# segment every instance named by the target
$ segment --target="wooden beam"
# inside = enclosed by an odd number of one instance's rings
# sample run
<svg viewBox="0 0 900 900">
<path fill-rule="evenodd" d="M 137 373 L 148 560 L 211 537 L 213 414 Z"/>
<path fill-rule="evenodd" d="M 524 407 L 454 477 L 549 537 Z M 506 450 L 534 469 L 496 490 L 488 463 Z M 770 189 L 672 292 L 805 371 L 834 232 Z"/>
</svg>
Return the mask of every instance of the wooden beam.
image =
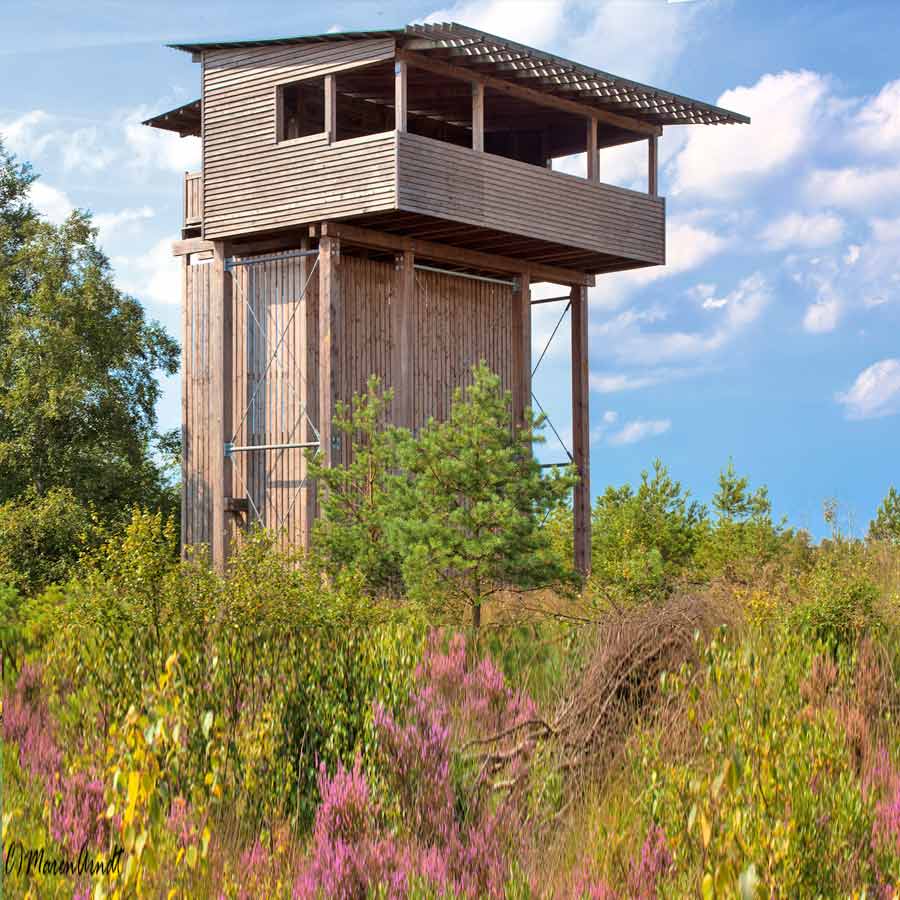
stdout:
<svg viewBox="0 0 900 900">
<path fill-rule="evenodd" d="M 392 407 L 392 419 L 398 426 L 413 428 L 413 392 L 414 388 L 411 367 L 412 335 L 412 320 L 415 304 L 415 283 L 414 254 L 410 251 L 405 251 L 397 255 L 396 262 L 397 276 L 396 289 L 392 298 L 391 321 L 392 354 L 391 367 L 394 396 Z"/>
<path fill-rule="evenodd" d="M 546 281 L 562 284 L 576 284 L 593 287 L 595 276 L 574 270 L 547 265 L 530 264 L 522 260 L 420 240 L 341 223 L 326 222 L 322 224 L 319 230 L 322 235 L 339 238 L 351 244 L 396 252 L 412 252 L 416 256 L 450 264 L 513 275 L 527 271 L 532 281 Z"/>
<path fill-rule="evenodd" d="M 437 61 L 413 52 L 397 50 L 397 59 L 405 61 L 411 66 L 445 77 L 463 79 L 479 83 L 496 91 L 543 106 L 561 110 L 583 117 L 592 116 L 608 124 L 645 135 L 658 135 L 662 133 L 662 128 L 636 119 L 597 108 L 589 104 L 580 103 L 489 75 L 474 72 L 464 67 Z"/>
<path fill-rule="evenodd" d="M 207 251 L 213 251 L 214 247 L 214 242 L 198 238 L 191 238 L 187 239 L 174 241 L 172 245 L 172 252 L 173 256 L 185 256 L 193 253 Z"/>
<path fill-rule="evenodd" d="M 589 181 L 600 182 L 598 138 L 598 123 L 596 118 L 590 117 L 587 122 L 587 177 Z"/>
<path fill-rule="evenodd" d="M 484 85 L 475 81 L 472 85 L 472 146 L 475 151 L 484 151 Z"/>
<path fill-rule="evenodd" d="M 212 562 L 217 572 L 225 573 L 230 547 L 230 531 L 226 503 L 232 495 L 232 462 L 225 454 L 225 444 L 232 439 L 233 383 L 232 335 L 232 277 L 225 267 L 228 249 L 224 241 L 214 241 L 210 291 L 210 405 L 209 430 L 211 451 L 210 480 L 209 489 L 212 496 L 212 525 L 211 544 Z"/>
<path fill-rule="evenodd" d="M 400 132 L 405 132 L 407 128 L 407 63 L 403 60 L 398 59 L 395 63 L 395 129 Z"/>
<path fill-rule="evenodd" d="M 574 462 L 580 478 L 573 491 L 574 547 L 574 562 L 576 570 L 583 575 L 589 574 L 591 565 L 591 511 L 589 457 L 589 395 L 587 290 L 582 286 L 573 286 L 571 294 L 571 340 L 573 443 Z"/>
<path fill-rule="evenodd" d="M 324 76 L 324 84 L 325 130 L 328 135 L 328 139 L 329 143 L 335 141 L 337 133 L 336 120 L 336 107 L 337 103 L 336 86 L 336 76 L 332 74 Z"/>
<path fill-rule="evenodd" d="M 652 135 L 648 140 L 648 193 L 652 196 L 658 196 L 658 138 Z"/>
<path fill-rule="evenodd" d="M 531 321 L 530 274 L 526 271 L 518 275 L 512 301 L 512 317 L 511 326 L 513 358 L 513 415 L 515 424 L 520 425 L 524 423 L 525 409 L 531 406 Z"/>
<path fill-rule="evenodd" d="M 320 452 L 324 465 L 330 468 L 339 457 L 339 450 L 334 439 L 332 423 L 337 396 L 337 386 L 338 380 L 336 334 L 340 309 L 340 241 L 332 237 L 323 235 L 319 243 L 319 311 L 318 344 L 319 366 L 319 399 L 318 410 L 319 418 Z"/>
</svg>

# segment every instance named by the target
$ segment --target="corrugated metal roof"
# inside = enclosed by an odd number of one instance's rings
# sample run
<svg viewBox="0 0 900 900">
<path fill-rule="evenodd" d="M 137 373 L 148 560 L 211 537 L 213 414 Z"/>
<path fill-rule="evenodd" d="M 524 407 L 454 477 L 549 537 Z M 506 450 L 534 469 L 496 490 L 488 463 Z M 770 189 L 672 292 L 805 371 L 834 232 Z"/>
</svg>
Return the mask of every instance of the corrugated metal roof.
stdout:
<svg viewBox="0 0 900 900">
<path fill-rule="evenodd" d="M 188 52 L 281 44 L 304 44 L 328 41 L 346 41 L 373 38 L 394 38 L 399 44 L 428 58 L 435 58 L 545 93 L 628 116 L 655 125 L 690 124 L 728 124 L 749 123 L 749 117 L 590 67 L 504 38 L 479 31 L 457 23 L 411 24 L 402 29 L 334 33 L 263 40 L 177 44 L 168 46 Z"/>
</svg>

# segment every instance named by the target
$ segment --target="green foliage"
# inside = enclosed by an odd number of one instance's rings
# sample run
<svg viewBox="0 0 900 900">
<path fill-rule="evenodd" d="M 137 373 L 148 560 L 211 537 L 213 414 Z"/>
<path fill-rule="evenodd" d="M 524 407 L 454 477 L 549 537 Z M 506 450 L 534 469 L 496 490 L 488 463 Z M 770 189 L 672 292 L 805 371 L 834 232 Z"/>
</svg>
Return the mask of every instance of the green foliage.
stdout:
<svg viewBox="0 0 900 900">
<path fill-rule="evenodd" d="M 412 605 L 398 611 L 364 596 L 359 577 L 345 574 L 325 585 L 314 560 L 276 550 L 271 535 L 250 533 L 235 553 L 228 577 L 216 577 L 201 560 L 184 562 L 177 560 L 175 526 L 159 514 L 136 511 L 129 525 L 84 562 L 76 577 L 41 610 L 40 632 L 49 638 L 41 651 L 56 697 L 54 711 L 70 746 L 92 745 L 97 724 L 105 731 L 127 718 L 173 653 L 179 654 L 178 707 L 184 722 L 197 722 L 209 713 L 220 731 L 224 753 L 221 785 L 236 819 L 247 828 L 275 815 L 289 814 L 306 825 L 316 804 L 316 765 L 351 764 L 358 752 L 368 765 L 373 756 L 372 702 L 391 708 L 406 694 L 406 683 L 418 657 L 425 630 Z M 206 742 L 195 729 L 184 728 L 183 760 L 171 775 L 172 790 L 187 794 L 205 772 Z"/>
<path fill-rule="evenodd" d="M 27 166 L 19 166 L 0 144 L 0 501 L 17 497 L 32 489 L 42 495 L 57 487 L 68 487 L 82 504 L 91 502 L 106 515 L 114 515 L 134 502 L 161 503 L 170 497 L 164 477 L 150 454 L 157 437 L 155 407 L 161 390 L 155 376 L 161 370 L 171 374 L 177 370 L 178 347 L 159 324 L 147 321 L 141 303 L 116 289 L 108 261 L 97 245 L 89 214 L 77 211 L 58 227 L 41 218 L 27 201 L 27 190 L 34 177 Z"/>
<path fill-rule="evenodd" d="M 599 593 L 630 601 L 645 598 L 660 599 L 668 594 L 676 578 L 684 572 L 692 559 L 706 515 L 702 505 L 690 500 L 690 493 L 682 490 L 681 482 L 673 480 L 660 460 L 655 460 L 652 474 L 643 471 L 637 492 L 627 485 L 617 488 L 609 487 L 596 501 L 593 512 L 592 549 L 592 584 Z"/>
<path fill-rule="evenodd" d="M 845 738 L 830 709 L 813 716 L 804 714 L 800 686 L 813 656 L 787 629 L 769 637 L 759 633 L 737 644 L 723 634 L 705 649 L 703 664 L 696 678 L 686 669 L 666 680 L 669 696 L 680 699 L 688 718 L 699 731 L 695 745 L 703 754 L 684 763 L 670 760 L 663 749 L 665 736 L 655 731 L 645 740 L 636 775 L 646 785 L 640 801 L 646 814 L 661 825 L 672 843 L 680 877 L 675 894 L 709 897 L 760 896 L 783 897 L 849 895 L 873 879 L 867 862 L 874 810 L 860 789 Z"/>
<path fill-rule="evenodd" d="M 835 654 L 846 654 L 854 648 L 860 638 L 878 625 L 875 609 L 878 591 L 868 572 L 863 548 L 857 544 L 840 541 L 822 548 L 810 577 L 810 597 L 799 604 L 791 615 L 792 623 L 808 641 L 823 645 Z"/>
<path fill-rule="evenodd" d="M 398 473 L 398 445 L 405 433 L 385 424 L 392 397 L 392 391 L 382 392 L 379 380 L 372 375 L 364 395 L 354 395 L 350 406 L 338 403 L 334 419 L 334 428 L 341 435 L 342 443 L 351 448 L 350 463 L 345 466 L 325 467 L 314 453 L 308 455 L 310 476 L 325 488 L 321 496 L 322 516 L 315 522 L 314 544 L 333 574 L 348 566 L 361 574 L 366 591 L 373 595 L 398 593 L 402 587 L 400 555 L 396 546 L 388 540 L 393 519 L 398 513 L 398 495 L 406 482 Z"/>
<path fill-rule="evenodd" d="M 531 452 L 541 420 L 529 419 L 524 427 L 511 428 L 510 393 L 502 391 L 499 378 L 483 363 L 473 368 L 471 385 L 455 392 L 449 421 L 431 421 L 416 435 L 384 424 L 391 394 L 382 392 L 377 378 L 370 379 L 366 394 L 355 396 L 350 407 L 340 406 L 334 424 L 350 447 L 350 465 L 327 470 L 310 456 L 312 474 L 324 484 L 323 519 L 316 525 L 315 540 L 333 575 L 343 566 L 361 574 L 366 591 L 373 596 L 405 592 L 412 599 L 427 605 L 436 616 L 458 622 L 468 610 L 476 627 L 480 624 L 482 606 L 496 593 L 511 588 L 528 590 L 564 581 L 569 574 L 542 526 L 548 516 L 563 507 L 576 478 L 571 471 L 544 474 Z"/>
<path fill-rule="evenodd" d="M 507 588 L 533 589 L 560 583 L 568 574 L 554 553 L 542 526 L 547 516 L 564 505 L 577 476 L 570 470 L 544 475 L 531 450 L 540 421 L 529 417 L 523 427 L 511 429 L 510 395 L 501 388 L 500 380 L 483 362 L 473 368 L 471 385 L 455 391 L 449 419 L 445 422 L 429 421 L 416 438 L 404 441 L 400 449 L 401 464 L 411 480 L 407 514 L 395 520 L 395 538 L 402 549 L 404 579 L 409 595 L 459 622 L 461 610 L 470 609 L 474 628 L 480 625 L 482 608 L 490 597 Z"/>
<path fill-rule="evenodd" d="M 784 532 L 783 527 L 774 525 L 771 516 L 772 508 L 767 489 L 764 485 L 751 492 L 748 479 L 737 475 L 732 461 L 720 474 L 718 490 L 712 499 L 717 518 L 713 524 L 708 523 L 697 549 L 696 564 L 699 573 L 706 577 L 726 576 L 736 580 L 750 581 L 762 565 L 775 558 L 792 536 Z"/>
<path fill-rule="evenodd" d="M 877 510 L 875 519 L 870 522 L 868 534 L 868 540 L 885 541 L 895 545 L 900 544 L 900 493 L 892 486 Z"/>
<path fill-rule="evenodd" d="M 0 504 L 0 581 L 14 587 L 24 595 L 34 595 L 52 584 L 65 582 L 81 554 L 99 542 L 101 531 L 90 506 L 80 503 L 70 489 L 60 487 L 40 495 L 30 488 L 22 497 Z"/>
</svg>

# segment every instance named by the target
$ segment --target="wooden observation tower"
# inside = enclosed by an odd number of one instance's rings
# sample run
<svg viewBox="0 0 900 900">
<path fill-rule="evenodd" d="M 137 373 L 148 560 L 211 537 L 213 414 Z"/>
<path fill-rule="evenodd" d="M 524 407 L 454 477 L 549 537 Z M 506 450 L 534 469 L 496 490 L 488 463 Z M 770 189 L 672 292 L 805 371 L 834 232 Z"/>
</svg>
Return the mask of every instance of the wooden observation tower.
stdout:
<svg viewBox="0 0 900 900">
<path fill-rule="evenodd" d="M 531 285 L 538 281 L 558 283 L 571 312 L 573 459 L 582 477 L 574 496 L 575 558 L 582 572 L 589 566 L 590 534 L 587 297 L 596 275 L 665 263 L 665 202 L 657 193 L 657 145 L 664 125 L 747 123 L 741 115 L 593 69 L 459 24 L 428 24 L 390 30 L 263 40 L 172 45 L 201 64 L 201 99 L 147 120 L 154 127 L 202 137 L 202 172 L 185 174 L 183 232 L 173 251 L 183 259 L 183 543 L 210 545 L 215 565 L 224 566 L 232 533 L 244 522 L 280 529 L 287 542 L 306 544 L 316 509 L 314 486 L 307 482 L 304 448 L 314 447 L 328 464 L 340 464 L 345 454 L 330 426 L 335 403 L 361 390 L 372 372 L 394 390 L 393 421 L 412 428 L 447 415 L 453 390 L 483 357 L 512 393 L 516 418 L 531 404 Z M 626 190 L 602 182 L 602 148 L 637 141 L 647 144 L 647 191 Z M 586 152 L 586 178 L 552 171 L 553 159 Z"/>
</svg>

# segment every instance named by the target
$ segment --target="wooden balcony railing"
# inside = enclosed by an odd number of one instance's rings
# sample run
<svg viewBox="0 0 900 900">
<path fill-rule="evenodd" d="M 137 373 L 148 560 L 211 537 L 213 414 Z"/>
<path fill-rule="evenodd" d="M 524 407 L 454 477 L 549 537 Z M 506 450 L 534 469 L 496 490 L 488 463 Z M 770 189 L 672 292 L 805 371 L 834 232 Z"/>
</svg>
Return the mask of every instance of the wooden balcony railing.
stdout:
<svg viewBox="0 0 900 900">
<path fill-rule="evenodd" d="M 203 209 L 203 178 L 202 173 L 185 173 L 184 180 L 184 228 L 195 227 L 202 225 Z"/>
</svg>

